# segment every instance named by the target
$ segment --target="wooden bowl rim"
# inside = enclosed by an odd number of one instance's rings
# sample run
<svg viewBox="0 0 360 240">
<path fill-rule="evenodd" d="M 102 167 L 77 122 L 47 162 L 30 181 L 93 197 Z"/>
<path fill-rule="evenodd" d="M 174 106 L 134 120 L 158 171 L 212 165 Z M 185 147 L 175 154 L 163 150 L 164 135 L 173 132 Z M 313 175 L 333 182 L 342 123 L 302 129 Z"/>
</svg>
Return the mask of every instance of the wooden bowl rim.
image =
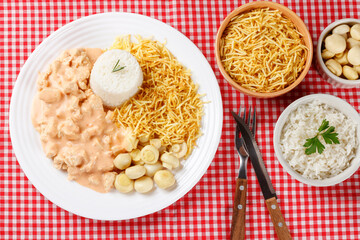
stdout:
<svg viewBox="0 0 360 240">
<path fill-rule="evenodd" d="M 277 3 L 264 1 L 256 1 L 258 2 L 253 2 L 242 5 L 231 12 L 223 21 L 220 26 L 216 36 L 215 49 L 216 61 L 219 68 L 223 76 L 228 82 L 231 85 L 237 90 L 250 96 L 261 98 L 271 98 L 279 96 L 284 94 L 290 91 L 298 85 L 304 78 L 308 72 L 310 68 L 312 62 L 313 54 L 313 45 L 311 36 L 307 27 L 301 18 L 294 12 L 290 9 L 283 5 Z M 245 88 L 241 86 L 232 79 L 225 70 L 221 62 L 220 55 L 220 40 L 224 30 L 233 17 L 241 13 L 257 8 L 263 8 L 268 7 L 272 9 L 276 9 L 281 11 L 284 15 L 290 19 L 298 29 L 304 29 L 303 39 L 305 44 L 308 48 L 308 54 L 306 58 L 306 62 L 303 70 L 296 80 L 292 84 L 285 88 L 281 90 L 275 92 L 267 93 L 261 93 L 252 91 Z M 296 22 L 293 20 L 295 18 Z"/>
</svg>

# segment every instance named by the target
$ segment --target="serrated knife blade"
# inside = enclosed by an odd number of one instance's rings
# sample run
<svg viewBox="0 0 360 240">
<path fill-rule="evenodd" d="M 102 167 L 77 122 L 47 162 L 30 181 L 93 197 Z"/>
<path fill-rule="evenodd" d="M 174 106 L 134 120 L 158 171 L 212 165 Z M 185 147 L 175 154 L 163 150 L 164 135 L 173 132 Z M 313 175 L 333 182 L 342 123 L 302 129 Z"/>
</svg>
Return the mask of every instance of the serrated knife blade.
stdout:
<svg viewBox="0 0 360 240">
<path fill-rule="evenodd" d="M 246 146 L 254 169 L 260 186 L 264 197 L 266 200 L 274 197 L 277 198 L 276 194 L 266 169 L 258 146 L 250 130 L 242 118 L 240 118 L 235 112 L 231 111 L 232 114 L 239 127 Z"/>
</svg>

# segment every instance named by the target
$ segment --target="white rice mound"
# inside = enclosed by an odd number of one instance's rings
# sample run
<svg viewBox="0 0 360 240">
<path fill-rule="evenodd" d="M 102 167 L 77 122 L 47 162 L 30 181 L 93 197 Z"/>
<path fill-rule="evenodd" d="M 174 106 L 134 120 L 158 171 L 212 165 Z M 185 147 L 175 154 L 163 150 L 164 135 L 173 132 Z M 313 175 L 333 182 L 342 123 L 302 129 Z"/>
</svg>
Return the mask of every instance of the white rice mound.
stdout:
<svg viewBox="0 0 360 240">
<path fill-rule="evenodd" d="M 301 105 L 290 114 L 282 130 L 280 138 L 280 147 L 284 157 L 291 167 L 308 179 L 323 179 L 332 177 L 339 174 L 349 167 L 350 163 L 355 156 L 358 145 L 356 133 L 357 124 L 338 110 L 323 103 L 316 99 L 315 101 Z M 326 144 L 322 136 L 318 136 L 320 140 L 325 147 L 324 151 L 320 154 L 317 152 L 310 155 L 305 154 L 305 147 L 303 147 L 307 138 L 312 138 L 316 135 L 321 124 L 325 118 L 329 122 L 329 126 L 334 126 L 339 140 L 340 144 Z"/>
<path fill-rule="evenodd" d="M 105 105 L 112 108 L 119 106 L 136 94 L 143 81 L 143 74 L 140 66 L 135 57 L 127 51 L 116 49 L 104 52 L 96 61 L 93 67 L 90 78 L 90 86 L 94 93 L 100 97 Z M 116 72 L 112 72 L 118 60 L 119 60 L 118 66 L 124 66 L 126 67 Z"/>
</svg>

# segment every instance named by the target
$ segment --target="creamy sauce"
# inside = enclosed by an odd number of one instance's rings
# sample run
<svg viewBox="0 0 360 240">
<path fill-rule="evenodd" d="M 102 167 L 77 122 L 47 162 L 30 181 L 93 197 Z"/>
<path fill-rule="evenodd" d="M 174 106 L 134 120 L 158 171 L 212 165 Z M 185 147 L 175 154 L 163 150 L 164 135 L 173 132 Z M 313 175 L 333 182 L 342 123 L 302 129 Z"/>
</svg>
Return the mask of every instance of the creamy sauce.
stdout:
<svg viewBox="0 0 360 240">
<path fill-rule="evenodd" d="M 80 184 L 99 192 L 108 192 L 113 186 L 115 175 L 113 161 L 116 154 L 124 151 L 124 130 L 115 126 L 111 119 L 112 111 L 104 111 L 102 100 L 91 91 L 88 82 L 92 67 L 97 58 L 102 54 L 102 49 L 73 49 L 63 52 L 60 57 L 55 60 L 44 73 L 40 73 L 38 80 L 38 92 L 34 99 L 31 116 L 34 127 L 39 132 L 43 149 L 47 157 L 51 158 L 55 167 L 68 171 L 68 180 L 75 180 Z"/>
</svg>

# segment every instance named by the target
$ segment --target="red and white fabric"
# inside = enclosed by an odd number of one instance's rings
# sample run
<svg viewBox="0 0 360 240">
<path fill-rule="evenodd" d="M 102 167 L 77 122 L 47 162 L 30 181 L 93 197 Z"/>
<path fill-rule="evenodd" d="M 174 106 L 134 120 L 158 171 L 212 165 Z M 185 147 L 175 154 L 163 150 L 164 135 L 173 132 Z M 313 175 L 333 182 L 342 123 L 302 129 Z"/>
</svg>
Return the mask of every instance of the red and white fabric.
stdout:
<svg viewBox="0 0 360 240">
<path fill-rule="evenodd" d="M 0 5 L 0 239 L 181 239 L 229 239 L 234 189 L 238 166 L 238 159 L 233 145 L 234 125 L 230 112 L 242 106 L 256 106 L 258 115 L 257 139 L 273 184 L 279 198 L 279 202 L 293 239 L 360 239 L 360 169 L 349 179 L 342 183 L 332 187 L 310 187 L 298 182 L 285 172 L 275 157 L 272 142 L 274 125 L 281 112 L 293 101 L 305 95 L 316 93 L 328 93 L 346 100 L 358 110 L 360 109 L 360 92 L 358 88 L 350 89 L 341 89 L 332 87 L 320 77 L 313 65 L 305 79 L 297 88 L 284 96 L 273 99 L 258 99 L 246 96 L 234 90 L 223 78 L 216 65 L 214 50 L 215 37 L 218 27 L 227 14 L 246 1 L 218 0 L 201 1 L 197 0 L 181 1 L 113 1 L 87 1 L 83 0 L 69 1 L 48 0 L 44 1 L 21 1 L 1 0 Z M 172 205 L 156 213 L 139 218 L 125 221 L 99 221 L 83 218 L 61 209 L 43 197 L 27 179 L 16 160 L 11 143 L 9 131 L 9 106 L 13 85 L 22 66 L 31 53 L 46 37 L 65 24 L 88 15 L 110 11 L 138 13 L 155 18 L 172 26 L 184 34 L 198 46 L 212 66 L 220 86 L 224 110 L 224 121 L 221 141 L 216 155 L 209 169 L 200 181 L 189 193 Z M 360 18 L 360 1 L 297 1 L 278 1 L 297 13 L 309 28 L 315 46 L 322 29 L 335 20 L 343 18 Z M 248 189 L 246 221 L 246 239 L 277 239 L 253 170 L 249 163 L 248 170 Z"/>
</svg>

